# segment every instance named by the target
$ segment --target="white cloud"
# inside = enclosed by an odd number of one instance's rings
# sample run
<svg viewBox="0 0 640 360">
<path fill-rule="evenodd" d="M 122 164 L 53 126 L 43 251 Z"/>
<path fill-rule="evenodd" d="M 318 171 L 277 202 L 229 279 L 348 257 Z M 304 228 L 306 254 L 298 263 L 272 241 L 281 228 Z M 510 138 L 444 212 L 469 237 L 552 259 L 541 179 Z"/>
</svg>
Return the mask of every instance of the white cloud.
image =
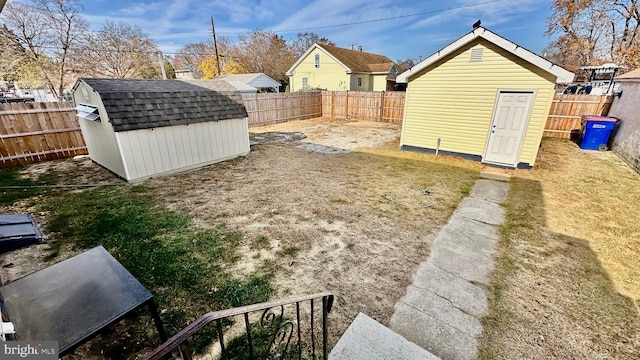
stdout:
<svg viewBox="0 0 640 360">
<path fill-rule="evenodd" d="M 141 16 L 164 8 L 165 4 L 161 2 L 153 2 L 149 3 L 132 3 L 128 6 L 117 11 L 124 16 Z"/>
<path fill-rule="evenodd" d="M 209 16 L 214 17 L 217 34 L 229 36 L 234 41 L 237 34 L 257 29 L 274 30 L 288 39 L 295 38 L 297 32 L 310 31 L 329 38 L 339 46 L 348 47 L 352 42 L 363 46 L 363 50 L 386 55 L 393 59 L 428 55 L 471 30 L 471 24 L 481 18 L 483 25 L 508 37 L 523 38 L 524 33 L 535 33 L 529 37 L 537 37 L 536 42 L 540 42 L 544 39 L 538 25 L 533 31 L 507 30 L 525 24 L 535 13 L 539 24 L 548 11 L 550 0 L 499 0 L 477 6 L 430 13 L 435 10 L 482 3 L 488 0 L 454 0 L 449 2 L 438 0 L 417 1 L 411 0 L 202 0 L 137 0 L 133 3 L 112 0 L 102 3 L 94 3 L 87 17 L 95 30 L 100 28 L 104 20 L 121 21 L 139 26 L 152 37 L 164 52 L 174 52 L 186 44 L 209 39 L 211 35 Z M 400 16 L 396 19 L 358 24 L 353 23 Z M 421 16 L 406 16 L 417 13 L 428 13 Z M 353 24 L 345 26 L 332 26 L 340 24 Z"/>
</svg>

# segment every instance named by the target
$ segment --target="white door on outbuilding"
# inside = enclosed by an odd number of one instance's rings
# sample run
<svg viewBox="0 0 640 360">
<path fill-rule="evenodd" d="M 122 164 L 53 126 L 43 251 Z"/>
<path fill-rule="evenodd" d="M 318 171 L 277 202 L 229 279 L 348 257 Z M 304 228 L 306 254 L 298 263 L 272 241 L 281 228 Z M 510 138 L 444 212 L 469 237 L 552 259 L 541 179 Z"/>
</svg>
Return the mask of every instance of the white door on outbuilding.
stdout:
<svg viewBox="0 0 640 360">
<path fill-rule="evenodd" d="M 510 166 L 517 166 L 520 152 L 523 140 L 526 133 L 530 114 L 534 98 L 534 91 L 500 91 L 498 95 L 484 156 L 482 161 L 489 163 Z"/>
</svg>

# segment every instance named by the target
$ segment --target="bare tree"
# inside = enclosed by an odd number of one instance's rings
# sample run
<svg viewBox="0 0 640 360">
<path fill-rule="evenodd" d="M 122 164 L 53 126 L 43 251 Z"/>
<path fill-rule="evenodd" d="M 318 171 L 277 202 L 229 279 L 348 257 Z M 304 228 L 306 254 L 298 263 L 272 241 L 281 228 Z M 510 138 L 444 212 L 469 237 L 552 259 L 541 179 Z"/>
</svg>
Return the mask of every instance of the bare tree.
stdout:
<svg viewBox="0 0 640 360">
<path fill-rule="evenodd" d="M 398 59 L 396 62 L 397 66 L 399 67 L 399 71 L 402 71 L 407 70 L 411 68 L 416 64 L 414 60 L 410 58 L 405 58 L 407 59 Z"/>
<path fill-rule="evenodd" d="M 612 59 L 615 61 L 633 68 L 640 66 L 640 41 L 639 37 L 640 21 L 640 12 L 638 0 L 608 0 L 608 10 L 612 18 L 618 18 L 620 21 L 611 21 L 610 25 L 612 37 L 611 48 Z"/>
<path fill-rule="evenodd" d="M 46 57 L 45 53 L 53 44 L 47 33 L 46 29 L 42 26 L 46 21 L 43 13 L 38 10 L 36 5 L 10 2 L 6 7 L 2 15 L 5 23 L 16 36 L 8 39 L 15 42 L 15 45 L 25 48 L 28 56 L 34 63 L 42 63 L 41 58 Z M 46 80 L 47 87 L 54 92 L 56 88 L 48 69 L 38 66 L 38 70 L 41 74 L 42 78 Z"/>
<path fill-rule="evenodd" d="M 217 38 L 219 56 L 216 60 L 214 45 L 212 40 L 188 44 L 181 48 L 174 57 L 173 62 L 174 69 L 178 69 L 190 65 L 196 65 L 203 79 L 210 79 L 218 75 L 218 60 L 220 63 L 221 74 L 227 74 L 242 73 L 242 67 L 236 62 L 238 46 L 234 44 L 227 37 L 221 36 Z"/>
<path fill-rule="evenodd" d="M 159 50 L 154 41 L 137 26 L 132 26 L 122 22 L 117 23 L 106 21 L 101 30 L 94 34 L 87 35 L 79 55 L 83 75 L 98 77 L 131 78 L 150 78 L 159 77 L 160 66 L 158 60 Z"/>
<path fill-rule="evenodd" d="M 77 48 L 88 28 L 86 22 L 80 15 L 77 0 L 38 0 L 30 3 L 9 2 L 2 13 L 6 25 L 16 34 L 16 40 L 36 66 L 49 89 L 58 95 L 59 100 L 62 101 L 63 88 L 67 85 L 69 54 Z M 55 63 L 55 71 L 53 74 L 51 67 Z M 53 63 L 49 59 L 55 59 Z"/>
<path fill-rule="evenodd" d="M 297 58 L 301 56 L 315 43 L 322 45 L 326 45 L 337 46 L 334 42 L 324 37 L 320 37 L 318 34 L 310 32 L 303 33 L 298 33 L 297 38 L 293 41 L 291 45 L 291 49 Z"/>
<path fill-rule="evenodd" d="M 0 29 L 0 80 L 9 81 L 13 81 L 18 80 L 19 75 L 20 65 L 27 59 L 27 55 L 24 49 L 19 45 L 15 35 L 10 29 L 3 25 Z"/>
<path fill-rule="evenodd" d="M 264 73 L 276 80 L 282 82 L 287 80 L 285 73 L 296 60 L 296 56 L 282 37 L 277 35 L 271 31 L 255 30 L 248 34 L 240 36 L 240 40 L 237 49 L 238 56 L 237 61 L 241 67 L 251 73 L 258 72 Z"/>
<path fill-rule="evenodd" d="M 547 36 L 557 36 L 551 43 L 548 53 L 551 60 L 561 64 L 571 70 L 575 70 L 582 65 L 597 65 L 606 61 L 612 61 L 628 67 L 638 66 L 640 61 L 637 56 L 640 52 L 640 45 L 638 31 L 640 24 L 640 13 L 638 7 L 638 0 L 553 0 L 552 15 L 547 21 Z"/>
<path fill-rule="evenodd" d="M 212 46 L 209 42 L 202 41 L 204 42 L 191 43 L 186 45 L 179 50 L 175 55 L 173 60 L 173 64 L 174 68 L 179 69 L 186 66 L 191 65 L 195 65 L 199 64 L 203 62 L 210 56 L 214 54 Z"/>
</svg>

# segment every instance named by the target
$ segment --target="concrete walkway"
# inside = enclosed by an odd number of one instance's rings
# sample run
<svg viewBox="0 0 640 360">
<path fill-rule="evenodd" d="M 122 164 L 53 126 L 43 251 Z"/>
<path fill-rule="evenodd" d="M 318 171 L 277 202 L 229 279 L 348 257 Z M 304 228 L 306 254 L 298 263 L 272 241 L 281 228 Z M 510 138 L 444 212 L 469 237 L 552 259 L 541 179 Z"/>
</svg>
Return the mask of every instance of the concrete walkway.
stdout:
<svg viewBox="0 0 640 360">
<path fill-rule="evenodd" d="M 415 344 L 411 342 L 364 314 L 359 313 L 335 346 L 328 356 L 329 360 L 387 360 L 391 359 L 406 360 L 439 360 L 436 356 L 432 354 Z"/>
<path fill-rule="evenodd" d="M 390 321 L 390 328 L 407 339 L 443 359 L 473 359 L 477 356 L 478 346 L 478 336 L 482 333 L 481 317 L 487 310 L 487 298 L 484 290 L 481 286 L 489 283 L 489 273 L 494 265 L 493 255 L 499 235 L 499 225 L 504 221 L 504 210 L 499 204 L 505 201 L 510 184 L 506 182 L 488 179 L 479 179 L 472 190 L 470 196 L 464 199 L 434 241 L 429 258 L 420 265 L 411 285 L 407 289 L 406 295 L 395 304 L 395 311 Z"/>
</svg>

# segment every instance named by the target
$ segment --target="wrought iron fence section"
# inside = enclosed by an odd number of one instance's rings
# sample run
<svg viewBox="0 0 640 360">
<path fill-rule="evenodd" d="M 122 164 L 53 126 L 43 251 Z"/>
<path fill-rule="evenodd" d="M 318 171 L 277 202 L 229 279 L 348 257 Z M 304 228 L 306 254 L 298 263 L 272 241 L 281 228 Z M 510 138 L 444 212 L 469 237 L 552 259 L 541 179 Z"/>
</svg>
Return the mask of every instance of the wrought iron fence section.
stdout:
<svg viewBox="0 0 640 360">
<path fill-rule="evenodd" d="M 208 313 L 197 319 L 157 348 L 144 358 L 150 360 L 175 358 L 180 359 L 204 358 L 229 359 L 327 359 L 328 347 L 328 316 L 333 305 L 334 296 L 330 293 L 326 292 L 311 295 L 267 302 Z M 317 305 L 319 299 L 322 306 Z"/>
</svg>

